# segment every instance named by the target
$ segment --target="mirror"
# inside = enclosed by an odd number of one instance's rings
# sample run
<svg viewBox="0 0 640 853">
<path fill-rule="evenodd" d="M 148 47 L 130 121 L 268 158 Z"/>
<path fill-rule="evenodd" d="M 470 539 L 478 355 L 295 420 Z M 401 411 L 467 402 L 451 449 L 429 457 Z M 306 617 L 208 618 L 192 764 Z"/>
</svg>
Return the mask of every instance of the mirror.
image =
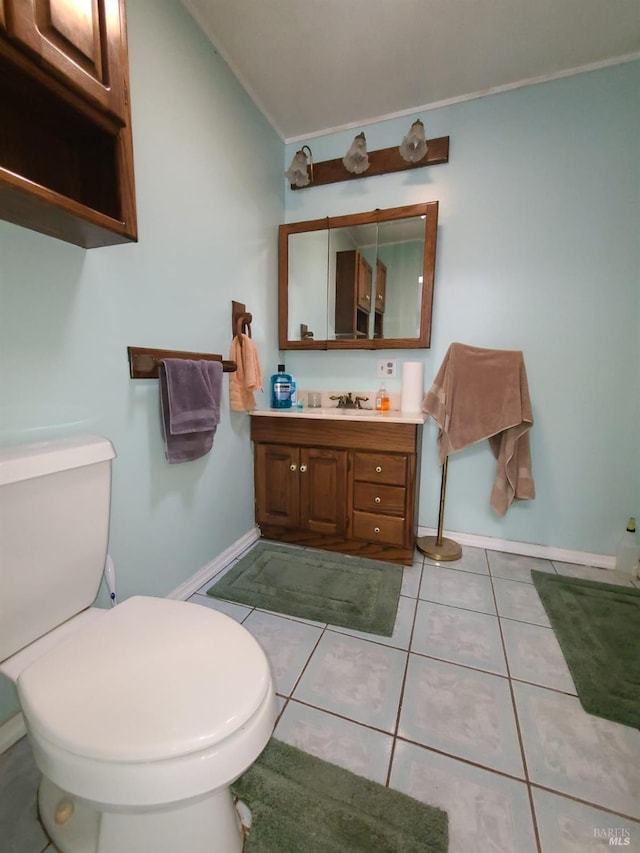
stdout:
<svg viewBox="0 0 640 853">
<path fill-rule="evenodd" d="M 279 349 L 356 349 L 427 348 L 430 344 L 438 207 L 438 201 L 416 205 L 281 225 L 279 231 Z"/>
</svg>

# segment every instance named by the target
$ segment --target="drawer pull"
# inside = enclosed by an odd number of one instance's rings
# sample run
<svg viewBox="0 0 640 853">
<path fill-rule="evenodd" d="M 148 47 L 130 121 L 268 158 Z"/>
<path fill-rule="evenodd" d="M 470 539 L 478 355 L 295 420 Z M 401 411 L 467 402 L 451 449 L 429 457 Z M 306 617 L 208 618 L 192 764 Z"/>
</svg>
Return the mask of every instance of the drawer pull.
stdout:
<svg viewBox="0 0 640 853">
<path fill-rule="evenodd" d="M 300 465 L 299 471 L 303 473 L 306 472 L 307 468 L 307 466 L 305 465 Z"/>
<path fill-rule="evenodd" d="M 378 496 L 376 496 L 374 500 L 374 501 L 376 504 L 380 504 L 381 502 L 381 498 Z"/>
<path fill-rule="evenodd" d="M 290 467 L 290 471 L 295 472 L 297 469 L 297 465 L 295 464 L 291 464 Z"/>
<path fill-rule="evenodd" d="M 382 467 L 377 465 L 375 469 L 376 473 L 381 473 L 382 471 Z"/>
<path fill-rule="evenodd" d="M 381 531 L 382 530 L 378 527 L 375 527 L 374 529 L 374 533 L 379 534 Z"/>
</svg>

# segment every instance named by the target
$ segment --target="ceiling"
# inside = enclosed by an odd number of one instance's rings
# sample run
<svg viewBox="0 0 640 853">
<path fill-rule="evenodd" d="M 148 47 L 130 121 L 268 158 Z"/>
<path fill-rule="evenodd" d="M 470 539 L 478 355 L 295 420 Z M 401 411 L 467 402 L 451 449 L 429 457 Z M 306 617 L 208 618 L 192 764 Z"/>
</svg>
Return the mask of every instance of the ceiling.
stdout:
<svg viewBox="0 0 640 853">
<path fill-rule="evenodd" d="M 418 115 L 429 107 L 640 57 L 640 0 L 182 0 L 266 118 L 285 141 L 292 141 L 400 115 Z"/>
</svg>

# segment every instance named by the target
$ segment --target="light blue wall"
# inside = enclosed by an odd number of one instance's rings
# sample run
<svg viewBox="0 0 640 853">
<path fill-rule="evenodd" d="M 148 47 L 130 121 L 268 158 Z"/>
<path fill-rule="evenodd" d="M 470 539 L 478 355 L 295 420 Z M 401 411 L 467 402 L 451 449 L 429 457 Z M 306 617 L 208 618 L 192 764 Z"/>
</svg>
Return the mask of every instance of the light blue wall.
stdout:
<svg viewBox="0 0 640 853">
<path fill-rule="evenodd" d="M 36 439 L 65 432 L 93 431 L 110 437 L 115 446 L 110 550 L 116 562 L 120 598 L 136 593 L 165 595 L 253 527 L 253 470 L 247 416 L 229 413 L 227 376 L 225 380 L 222 418 L 211 454 L 196 462 L 169 466 L 165 460 L 160 434 L 157 381 L 129 380 L 126 345 L 220 352 L 227 358 L 231 337 L 231 299 L 243 301 L 254 316 L 253 335 L 265 367 L 276 362 L 277 227 L 284 215 L 283 145 L 181 5 L 170 0 L 128 0 L 128 20 L 139 233 L 139 244 L 87 251 L 0 221 L 0 438 L 3 443 Z M 13 692 L 0 689 L 0 720 L 15 710 Z"/>
<path fill-rule="evenodd" d="M 630 515 L 640 516 L 640 452 L 637 441 L 640 418 L 640 199 L 638 155 L 640 132 L 640 63 L 636 62 L 426 112 L 422 117 L 429 137 L 450 136 L 450 163 L 419 170 L 286 193 L 287 222 L 436 200 L 440 203 L 432 349 L 390 352 L 398 361 L 423 359 L 428 388 L 452 340 L 489 348 L 523 349 L 536 422 L 531 433 L 537 499 L 513 506 L 502 520 L 488 507 L 495 462 L 485 441 L 452 457 L 449 472 L 445 524 L 450 530 L 611 555 Z M 376 353 L 334 353 L 283 353 L 283 358 L 301 387 L 375 389 Z M 436 426 L 431 422 L 425 426 L 419 523 L 436 527 L 440 478 L 436 457 Z M 410 117 L 364 127 L 371 151 L 399 143 L 411 123 Z M 309 140 L 316 162 L 341 156 L 358 129 Z M 284 158 L 287 166 L 297 146 L 289 144 Z"/>
</svg>

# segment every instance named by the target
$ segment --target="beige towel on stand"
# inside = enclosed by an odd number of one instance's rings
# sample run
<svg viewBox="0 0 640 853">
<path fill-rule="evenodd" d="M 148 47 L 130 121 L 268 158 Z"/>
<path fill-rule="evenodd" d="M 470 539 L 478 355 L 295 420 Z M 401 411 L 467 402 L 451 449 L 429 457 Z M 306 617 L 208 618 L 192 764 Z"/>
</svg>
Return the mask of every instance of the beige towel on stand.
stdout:
<svg viewBox="0 0 640 853">
<path fill-rule="evenodd" d="M 257 350 L 251 338 L 243 332 L 234 337 L 231 345 L 229 358 L 237 364 L 237 370 L 229 374 L 230 407 L 233 411 L 244 412 L 256 409 L 256 401 L 253 392 L 262 390 L 263 386 L 262 373 Z"/>
<path fill-rule="evenodd" d="M 452 453 L 485 439 L 489 439 L 490 446 L 497 460 L 497 471 L 490 502 L 497 514 L 504 516 L 513 501 L 534 498 L 535 492 L 531 469 L 529 434 L 533 421 L 523 354 L 519 351 L 491 350 L 453 343 L 449 348 L 432 386 L 425 396 L 423 410 L 434 418 L 440 428 L 438 439 L 440 465 Z"/>
</svg>

